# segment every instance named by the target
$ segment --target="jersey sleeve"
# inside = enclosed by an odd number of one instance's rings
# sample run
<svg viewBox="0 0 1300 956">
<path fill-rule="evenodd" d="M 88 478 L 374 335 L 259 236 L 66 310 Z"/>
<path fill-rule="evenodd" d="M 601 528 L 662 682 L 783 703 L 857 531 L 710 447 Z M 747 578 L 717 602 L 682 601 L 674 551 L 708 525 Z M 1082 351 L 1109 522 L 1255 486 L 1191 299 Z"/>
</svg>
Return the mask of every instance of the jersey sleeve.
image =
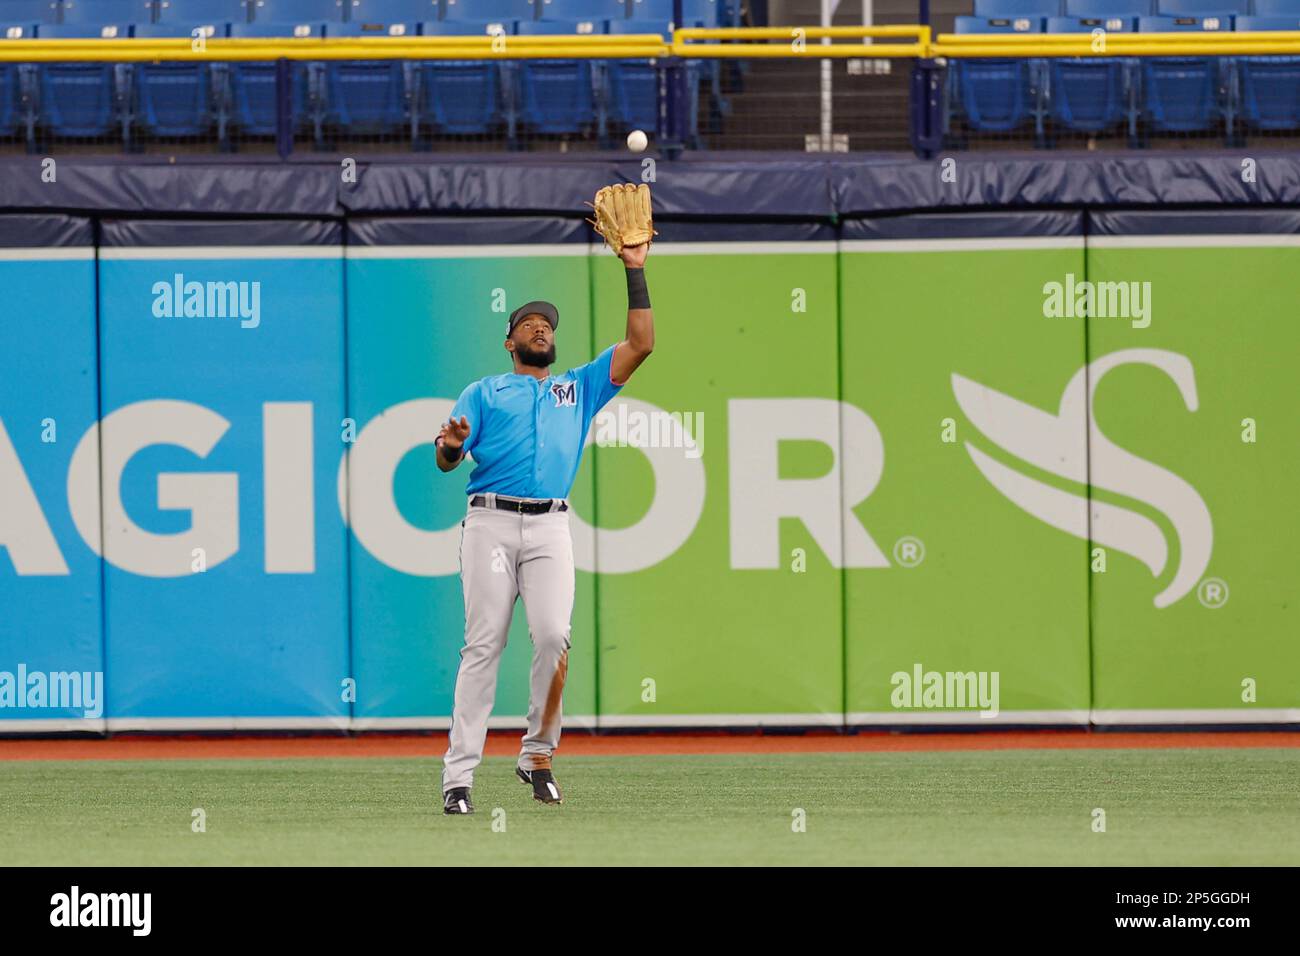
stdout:
<svg viewBox="0 0 1300 956">
<path fill-rule="evenodd" d="M 599 412 L 622 388 L 624 383 L 615 383 L 612 379 L 612 360 L 617 343 L 606 349 L 590 362 L 575 369 L 574 373 L 580 384 L 586 413 L 589 418 Z"/>
<path fill-rule="evenodd" d="M 452 410 L 449 420 L 458 420 L 463 416 L 470 422 L 470 433 L 463 446 L 464 452 L 469 453 L 475 446 L 481 433 L 482 415 L 482 393 L 481 382 L 474 382 L 463 390 Z"/>
</svg>

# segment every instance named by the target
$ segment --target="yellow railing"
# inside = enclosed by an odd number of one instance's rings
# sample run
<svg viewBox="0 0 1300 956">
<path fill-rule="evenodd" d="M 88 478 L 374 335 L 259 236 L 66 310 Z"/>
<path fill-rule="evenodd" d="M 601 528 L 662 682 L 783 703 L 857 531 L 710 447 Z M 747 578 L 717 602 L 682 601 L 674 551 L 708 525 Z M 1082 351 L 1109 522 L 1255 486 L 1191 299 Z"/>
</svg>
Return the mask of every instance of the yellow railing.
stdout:
<svg viewBox="0 0 1300 956">
<path fill-rule="evenodd" d="M 697 58 L 771 58 L 924 57 L 931 44 L 931 28 L 921 25 L 888 26 L 721 28 L 682 28 L 674 32 L 671 50 L 674 56 Z M 834 40 L 857 39 L 909 40 L 912 42 L 875 44 L 820 43 L 823 38 Z M 715 41 L 741 41 L 727 43 Z"/>
<path fill-rule="evenodd" d="M 1103 34 L 944 34 L 934 37 L 924 24 L 863 27 L 684 28 L 675 31 L 670 43 L 658 34 L 433 37 L 407 36 L 313 38 L 208 38 L 200 42 L 191 38 L 29 39 L 0 40 L 0 62 L 34 62 L 227 61 L 407 59 L 415 60 L 572 59 L 649 59 L 672 56 L 694 59 L 739 58 L 870 58 L 1109 57 L 1195 55 L 1300 55 L 1300 31 L 1223 33 Z"/>
<path fill-rule="evenodd" d="M 1103 33 L 1094 38 L 1091 34 L 943 34 L 931 45 L 929 56 L 965 58 L 1014 57 L 1107 57 L 1209 55 L 1275 55 L 1300 54 L 1300 31 L 1272 32 L 1176 33 Z"/>
</svg>

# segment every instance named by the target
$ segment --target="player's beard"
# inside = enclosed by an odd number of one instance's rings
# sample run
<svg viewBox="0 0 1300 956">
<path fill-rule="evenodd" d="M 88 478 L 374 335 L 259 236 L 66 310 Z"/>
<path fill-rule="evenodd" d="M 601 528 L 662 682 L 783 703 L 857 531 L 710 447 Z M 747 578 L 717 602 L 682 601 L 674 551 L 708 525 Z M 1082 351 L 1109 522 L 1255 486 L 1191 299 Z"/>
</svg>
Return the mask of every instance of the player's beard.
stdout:
<svg viewBox="0 0 1300 956">
<path fill-rule="evenodd" d="M 556 347 L 554 343 L 544 350 L 534 350 L 528 343 L 518 343 L 516 353 L 522 365 L 541 368 L 548 368 L 556 362 Z"/>
</svg>

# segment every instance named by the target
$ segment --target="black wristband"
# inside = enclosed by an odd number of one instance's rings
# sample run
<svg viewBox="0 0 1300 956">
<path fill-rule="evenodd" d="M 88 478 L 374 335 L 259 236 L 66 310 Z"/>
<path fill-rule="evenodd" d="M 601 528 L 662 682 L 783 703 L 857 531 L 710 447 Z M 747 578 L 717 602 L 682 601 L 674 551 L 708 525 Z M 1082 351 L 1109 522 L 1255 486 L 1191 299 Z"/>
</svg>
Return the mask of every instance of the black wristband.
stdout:
<svg viewBox="0 0 1300 956">
<path fill-rule="evenodd" d="M 463 451 L 463 446 L 454 448 L 448 447 L 444 441 L 439 441 L 438 446 L 442 453 L 444 458 L 449 464 L 459 460 Z"/>
<path fill-rule="evenodd" d="M 626 268 L 629 310 L 638 309 L 650 309 L 651 305 L 645 275 L 643 268 Z"/>
</svg>

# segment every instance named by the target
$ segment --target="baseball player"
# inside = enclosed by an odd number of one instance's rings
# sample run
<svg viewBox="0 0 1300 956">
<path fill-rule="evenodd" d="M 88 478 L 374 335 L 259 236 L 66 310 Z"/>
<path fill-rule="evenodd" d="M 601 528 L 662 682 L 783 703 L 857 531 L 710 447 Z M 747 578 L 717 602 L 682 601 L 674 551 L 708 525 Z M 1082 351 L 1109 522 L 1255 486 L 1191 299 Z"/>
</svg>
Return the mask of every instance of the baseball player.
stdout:
<svg viewBox="0 0 1300 956">
<path fill-rule="evenodd" d="M 467 486 L 468 506 L 461 533 L 460 561 L 465 613 L 465 637 L 455 688 L 453 717 L 443 773 L 444 813 L 472 814 L 471 790 L 474 770 L 481 760 L 497 684 L 498 667 L 517 598 L 522 598 L 533 647 L 527 727 L 517 763 L 517 776 L 532 787 L 535 800 L 559 805 L 564 797 L 552 771 L 552 757 L 560 739 L 562 695 L 567 672 L 575 578 L 567 497 L 574 482 L 591 420 L 619 391 L 654 348 L 653 320 L 644 271 L 652 229 L 641 243 L 615 248 L 625 265 L 628 295 L 626 338 L 600 353 L 593 361 L 560 374 L 552 374 L 560 314 L 553 304 L 539 300 L 527 303 L 510 314 L 504 346 L 513 363 L 513 372 L 483 378 L 464 389 L 436 440 L 438 468 L 448 473 L 469 453 L 475 461 Z"/>
</svg>

